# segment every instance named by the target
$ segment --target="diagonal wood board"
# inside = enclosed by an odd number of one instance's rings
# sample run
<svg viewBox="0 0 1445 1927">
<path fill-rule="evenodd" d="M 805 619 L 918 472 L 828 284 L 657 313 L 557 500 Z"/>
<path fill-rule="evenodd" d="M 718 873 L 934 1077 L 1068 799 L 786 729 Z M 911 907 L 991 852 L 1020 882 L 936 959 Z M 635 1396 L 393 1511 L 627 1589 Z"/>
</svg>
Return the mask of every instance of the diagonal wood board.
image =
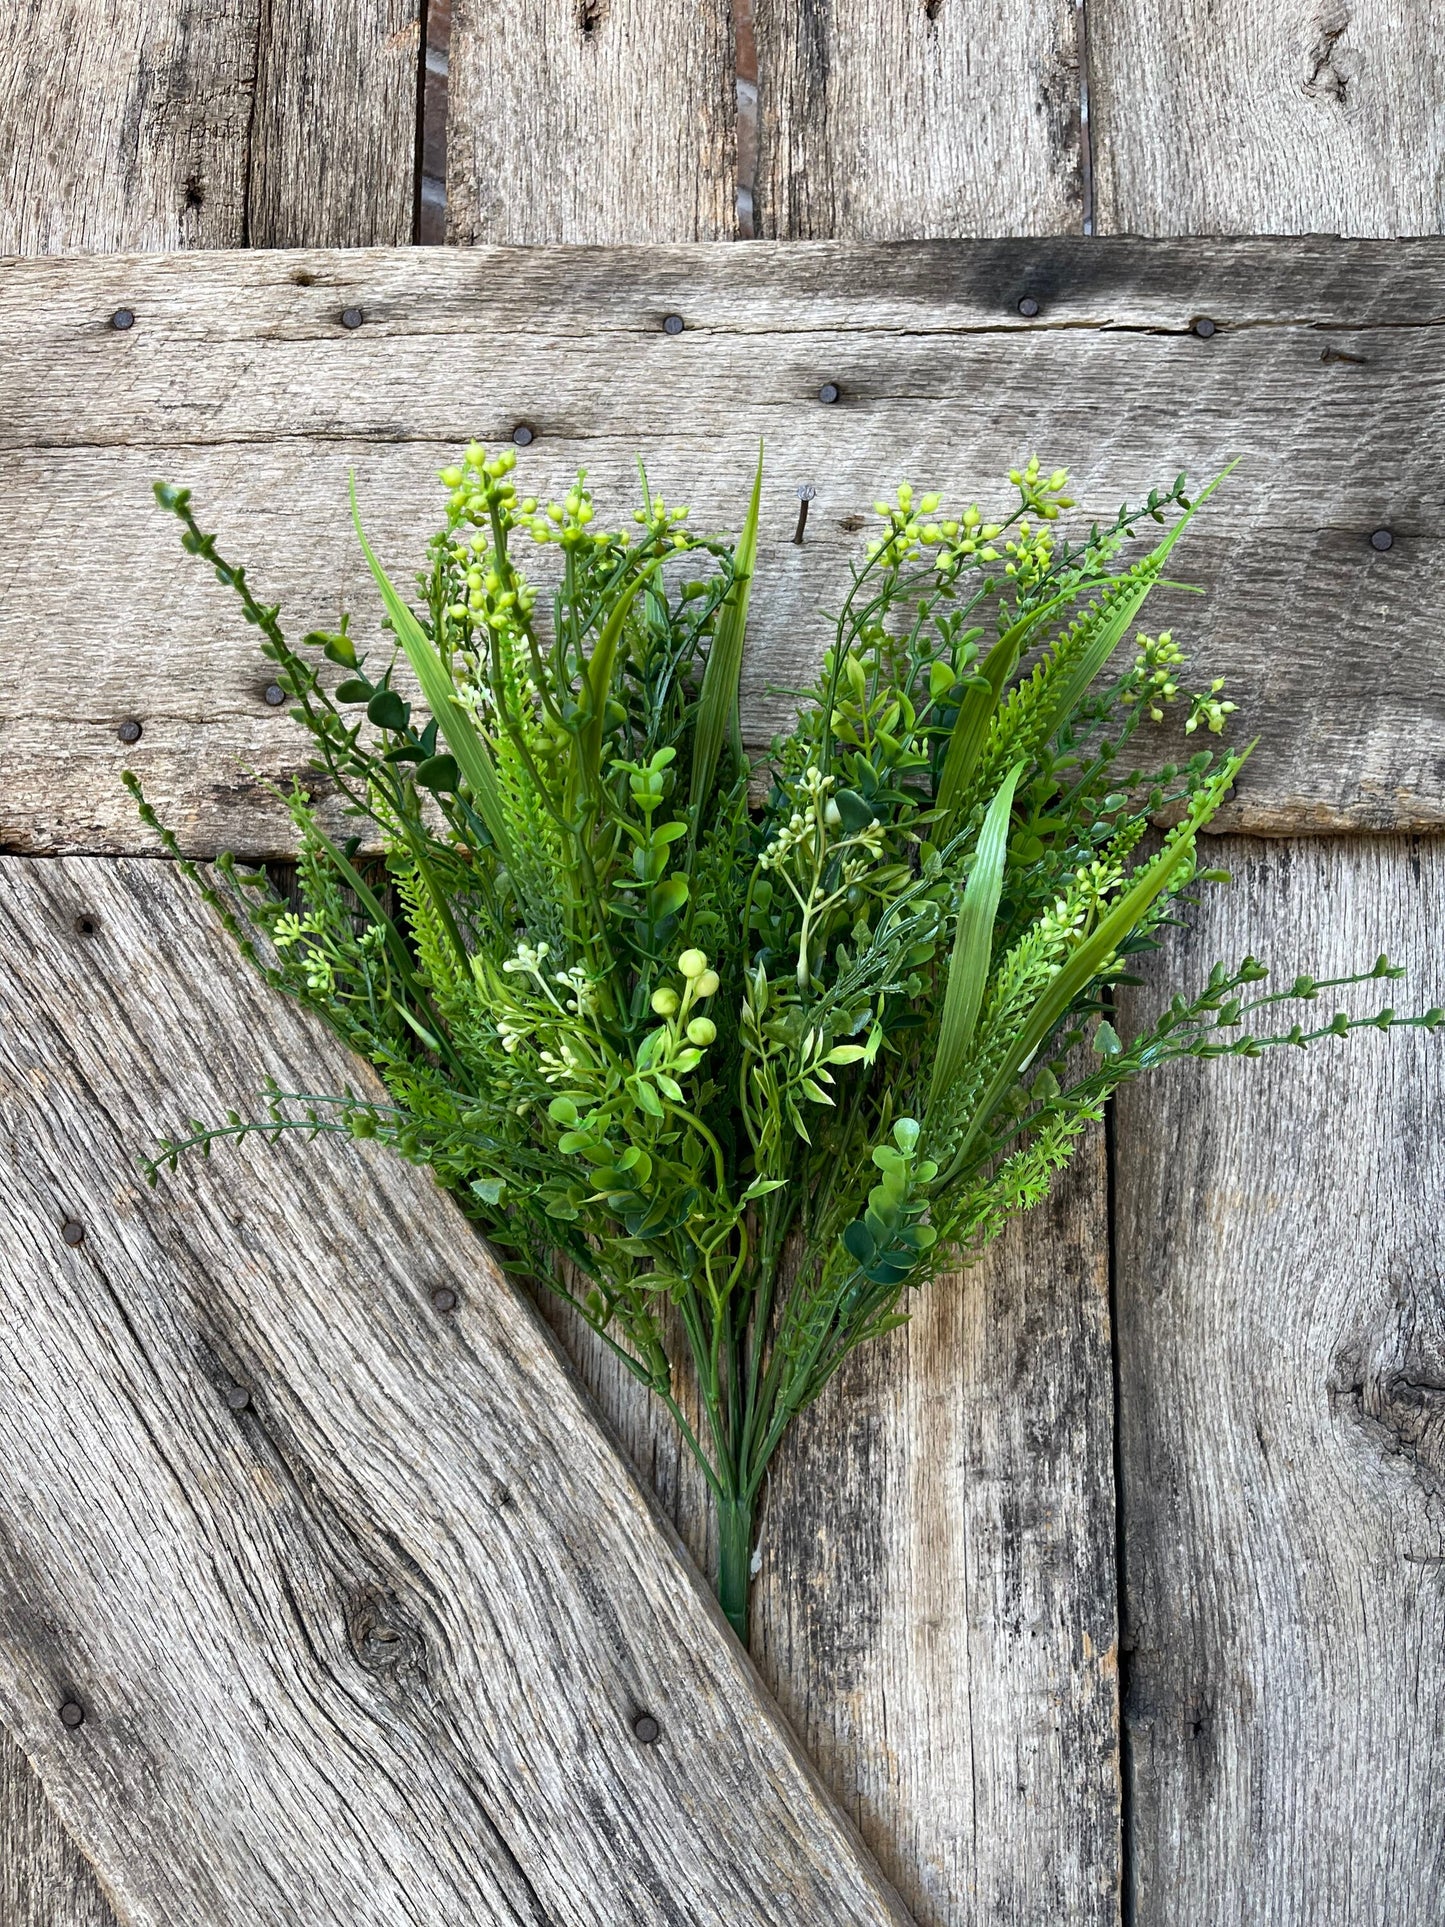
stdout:
<svg viewBox="0 0 1445 1927">
<path fill-rule="evenodd" d="M 299 630 L 336 621 L 338 596 L 373 635 L 373 604 L 344 511 L 345 472 L 355 466 L 372 531 L 399 576 L 415 565 L 440 505 L 431 474 L 470 433 L 497 444 L 523 423 L 536 434 L 518 473 L 543 493 L 586 465 L 606 512 L 625 520 L 635 497 L 634 456 L 646 452 L 654 485 L 712 525 L 736 526 L 760 436 L 767 444 L 764 538 L 744 702 L 749 737 L 761 743 L 815 670 L 826 632 L 817 610 L 839 597 L 874 494 L 903 478 L 982 496 L 1031 439 L 1074 470 L 1086 510 L 1111 515 L 1128 489 L 1243 460 L 1178 560 L 1208 599 L 1165 593 L 1151 622 L 1172 621 L 1198 658 L 1197 679 L 1222 673 L 1263 742 L 1223 823 L 1262 831 L 1437 826 L 1445 819 L 1445 672 L 1430 618 L 1445 590 L 1433 424 L 1445 417 L 1445 243 L 1039 242 L 972 244 L 230 254 L 10 262 L 0 274 L 0 327 L 11 346 L 0 414 L 0 704 L 8 778 L 0 842 L 25 852 L 145 848 L 115 777 L 130 760 L 193 850 L 285 851 L 283 815 L 249 770 L 284 781 L 301 766 L 301 741 L 282 711 L 268 709 L 253 637 L 148 500 L 154 476 L 192 483 L 204 515 Z M 804 543 L 792 543 L 800 486 L 817 489 Z M 116 733 L 132 720 L 145 732 L 132 749 Z"/>
<path fill-rule="evenodd" d="M 192 1114 L 215 1116 L 269 1071 L 289 1088 L 329 1090 L 364 1073 L 288 1004 L 239 975 L 224 937 L 169 864 L 9 859 L 0 869 L 0 1192 L 5 1199 L 0 1251 L 0 1707 L 128 1924 L 213 1927 L 218 1923 L 516 1923 L 905 1922 L 907 1915 L 819 1787 L 671 1535 L 628 1475 L 541 1326 L 430 1179 L 375 1147 L 250 1145 L 147 1190 L 135 1161 L 160 1128 Z M 649 1745 L 633 1729 L 644 1713 L 661 1729 Z M 430 1298 L 442 1286 L 460 1299 L 445 1313 Z"/>
</svg>

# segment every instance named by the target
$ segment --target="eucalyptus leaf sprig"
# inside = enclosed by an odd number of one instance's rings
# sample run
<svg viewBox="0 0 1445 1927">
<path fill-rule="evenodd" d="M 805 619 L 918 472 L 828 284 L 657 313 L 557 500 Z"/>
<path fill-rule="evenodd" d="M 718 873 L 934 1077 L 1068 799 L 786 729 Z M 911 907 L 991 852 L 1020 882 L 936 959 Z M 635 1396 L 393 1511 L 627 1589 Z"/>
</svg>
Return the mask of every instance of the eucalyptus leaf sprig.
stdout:
<svg viewBox="0 0 1445 1927">
<path fill-rule="evenodd" d="M 1398 972 L 1384 957 L 1358 974 L 1259 992 L 1268 971 L 1247 957 L 1124 1043 L 1110 1022 L 1112 988 L 1221 872 L 1201 864 L 1198 841 L 1249 752 L 1200 747 L 1181 762 L 1140 746 L 1176 704 L 1189 737 L 1221 738 L 1233 708 L 1217 679 L 1188 695 L 1181 647 L 1135 627 L 1176 543 L 1216 483 L 1191 498 L 1184 479 L 1067 540 L 1068 477 L 1031 459 L 1009 476 L 1014 501 L 997 519 L 902 485 L 849 577 L 814 686 L 757 768 L 744 749 L 738 691 L 758 557 L 761 462 L 739 538 L 701 536 L 646 483 L 630 529 L 599 527 L 584 476 L 557 502 L 517 496 L 514 453 L 473 446 L 441 478 L 448 500 L 411 605 L 393 585 L 352 514 L 379 593 L 390 646 L 363 653 L 346 620 L 295 645 L 196 519 L 187 489 L 156 485 L 193 551 L 235 592 L 312 742 L 312 768 L 357 827 L 337 842 L 300 785 L 285 798 L 299 843 L 296 911 L 262 872 L 222 859 L 218 883 L 192 871 L 249 960 L 379 1070 L 389 1098 L 266 1089 L 263 1116 L 194 1122 L 163 1141 L 148 1173 L 228 1138 L 339 1133 L 389 1144 L 455 1193 L 512 1265 L 562 1294 L 674 1416 L 719 1510 L 719 1597 L 744 1638 L 759 1500 L 779 1440 L 856 1347 L 903 1321 L 904 1295 L 981 1247 L 1041 1196 L 1123 1082 L 1158 1065 L 1442 1020 L 1379 1012 L 1278 1027 L 1277 1008 Z M 557 557 L 547 612 L 515 552 L 528 536 Z M 181 855 L 128 772 L 144 820 Z"/>
</svg>

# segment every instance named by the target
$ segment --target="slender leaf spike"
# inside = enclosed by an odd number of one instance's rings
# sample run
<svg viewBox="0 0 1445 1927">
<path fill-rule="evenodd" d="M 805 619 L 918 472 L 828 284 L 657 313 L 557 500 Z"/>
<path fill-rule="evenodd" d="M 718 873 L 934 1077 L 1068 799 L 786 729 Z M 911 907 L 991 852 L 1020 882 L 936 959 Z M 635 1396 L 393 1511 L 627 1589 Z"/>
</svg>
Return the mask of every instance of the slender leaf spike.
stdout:
<svg viewBox="0 0 1445 1927">
<path fill-rule="evenodd" d="M 986 814 L 958 915 L 956 936 L 950 961 L 929 1093 L 929 1108 L 951 1088 L 966 1060 L 990 972 L 993 936 L 1002 888 L 1012 805 L 1024 768 L 1017 764 L 1006 776 Z"/>
<path fill-rule="evenodd" d="M 764 454 L 760 446 L 750 503 L 733 560 L 733 578 L 729 593 L 719 612 L 713 642 L 707 657 L 694 732 L 691 783 L 692 842 L 696 845 L 724 743 L 730 740 L 738 757 L 742 752 L 739 712 L 739 690 L 749 603 L 756 564 Z"/>
</svg>

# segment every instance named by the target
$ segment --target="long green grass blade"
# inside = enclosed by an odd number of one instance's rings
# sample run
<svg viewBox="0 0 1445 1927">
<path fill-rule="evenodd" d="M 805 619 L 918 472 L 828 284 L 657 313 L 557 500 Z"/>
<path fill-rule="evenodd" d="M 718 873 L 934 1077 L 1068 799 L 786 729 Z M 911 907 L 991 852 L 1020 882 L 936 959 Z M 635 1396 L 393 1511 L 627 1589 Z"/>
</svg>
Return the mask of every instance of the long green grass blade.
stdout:
<svg viewBox="0 0 1445 1927">
<path fill-rule="evenodd" d="M 514 858 L 512 841 L 496 772 L 490 753 L 466 711 L 455 701 L 450 680 L 436 648 L 409 607 L 395 590 L 367 539 L 361 523 L 353 473 L 350 488 L 353 522 L 362 548 L 394 631 L 421 686 L 422 693 L 440 732 L 470 788 L 478 810 L 505 864 L 512 868 Z"/>
<path fill-rule="evenodd" d="M 960 906 L 928 1099 L 929 1109 L 948 1091 L 964 1064 L 977 1021 L 991 961 L 993 931 L 1002 889 L 1013 798 L 1024 767 L 1020 763 L 1008 773 L 990 805 L 980 835 L 973 867 Z"/>
<path fill-rule="evenodd" d="M 1251 750 L 1229 756 L 1208 784 L 1200 800 L 1160 852 L 1137 875 L 1132 885 L 1076 948 L 1039 997 L 977 1105 L 959 1147 L 941 1181 L 947 1183 L 961 1168 L 972 1145 L 1021 1071 L 1076 1000 L 1095 979 L 1119 944 L 1128 937 L 1186 862 L 1192 860 L 1195 834 L 1209 821 Z"/>
<path fill-rule="evenodd" d="M 738 696 L 751 585 L 756 565 L 763 458 L 761 445 L 749 509 L 735 552 L 733 587 L 718 614 L 704 672 L 694 739 L 690 797 L 693 847 L 699 838 L 703 810 L 711 793 L 724 741 L 731 736 L 736 751 L 741 754 Z"/>
<path fill-rule="evenodd" d="M 579 731 L 578 739 L 585 793 L 594 798 L 600 790 L 600 768 L 605 729 L 605 710 L 615 671 L 617 656 L 627 617 L 638 594 L 662 566 L 665 557 L 659 557 L 645 568 L 616 603 L 595 644 L 584 671 L 591 713 Z"/>
</svg>

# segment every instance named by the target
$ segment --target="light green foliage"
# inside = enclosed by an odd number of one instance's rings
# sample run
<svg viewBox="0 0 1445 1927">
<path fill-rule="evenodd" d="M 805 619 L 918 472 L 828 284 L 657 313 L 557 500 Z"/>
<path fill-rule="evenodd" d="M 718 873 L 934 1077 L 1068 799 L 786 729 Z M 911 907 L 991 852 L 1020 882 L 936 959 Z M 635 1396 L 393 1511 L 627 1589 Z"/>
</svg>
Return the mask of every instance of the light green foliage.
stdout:
<svg viewBox="0 0 1445 1927">
<path fill-rule="evenodd" d="M 373 1136 L 436 1172 L 515 1265 L 567 1296 L 683 1426 L 729 1525 L 720 1589 L 735 1626 L 744 1627 L 751 1513 L 777 1440 L 855 1346 L 900 1321 L 903 1297 L 1038 1200 L 1121 1081 L 1180 1056 L 1240 1055 L 1402 1021 L 1391 1012 L 1269 1029 L 1280 1001 L 1318 999 L 1312 979 L 1250 998 L 1266 971 L 1248 958 L 1125 1045 L 1109 1022 L 1111 988 L 1217 873 L 1198 869 L 1197 841 L 1243 758 L 1202 748 L 1181 765 L 1138 745 L 1182 698 L 1187 732 L 1222 733 L 1231 710 L 1218 681 L 1184 698 L 1185 655 L 1168 632 L 1122 647 L 1194 510 L 1183 481 L 1072 541 L 1058 533 L 1068 478 L 1032 460 L 1010 476 L 1017 504 L 995 519 L 902 486 L 846 587 L 817 683 L 761 768 L 749 769 L 736 724 L 743 632 L 757 558 L 758 485 L 739 541 L 700 536 L 648 486 L 627 532 L 599 528 L 584 477 L 557 503 L 517 497 L 513 455 L 472 447 L 443 478 L 448 508 L 409 607 L 366 545 L 393 644 L 362 655 L 346 626 L 293 645 L 195 520 L 186 490 L 156 491 L 184 523 L 183 543 L 237 591 L 313 745 L 313 766 L 359 823 L 338 846 L 299 790 L 288 801 L 301 840 L 299 916 L 256 874 L 222 864 L 229 888 L 204 887 L 248 958 L 378 1067 L 392 1101 L 270 1090 L 264 1118 L 192 1125 L 150 1167 L 248 1130 Z M 557 584 L 546 619 L 514 552 L 528 536 L 555 553 Z M 695 1436 L 676 1397 L 679 1370 L 693 1373 L 705 1424 Z M 429 712 L 416 714 L 395 681 L 406 659 Z M 1123 559 L 1147 522 L 1167 529 L 1152 551 Z M 681 1330 L 687 1356 L 669 1357 L 662 1333 Z M 1385 959 L 1346 983 L 1396 974 Z"/>
</svg>

